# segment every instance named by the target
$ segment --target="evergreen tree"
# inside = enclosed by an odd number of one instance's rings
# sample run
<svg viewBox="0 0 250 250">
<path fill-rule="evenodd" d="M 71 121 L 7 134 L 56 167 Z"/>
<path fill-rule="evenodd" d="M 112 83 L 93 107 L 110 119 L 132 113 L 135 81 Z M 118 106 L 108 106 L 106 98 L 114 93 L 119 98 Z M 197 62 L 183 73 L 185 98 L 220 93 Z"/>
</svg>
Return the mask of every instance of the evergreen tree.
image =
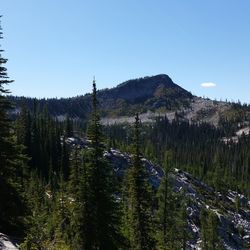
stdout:
<svg viewBox="0 0 250 250">
<path fill-rule="evenodd" d="M 79 188 L 77 198 L 79 201 L 79 205 L 76 209 L 76 214 L 80 220 L 79 226 L 80 238 L 80 249 L 118 249 L 120 237 L 119 232 L 119 219 L 118 215 L 119 209 L 117 201 L 115 199 L 115 190 L 113 180 L 113 175 L 112 168 L 104 158 L 104 148 L 102 131 L 98 109 L 97 95 L 95 80 L 93 84 L 92 113 L 91 120 L 88 129 L 88 138 L 90 141 L 90 149 L 85 153 L 82 161 L 78 167 L 75 165 L 71 177 L 71 181 L 76 179 L 76 171 L 80 171 L 81 176 L 78 184 Z"/>
<path fill-rule="evenodd" d="M 158 192 L 158 223 L 159 227 L 158 236 L 158 245 L 160 249 L 172 249 L 170 250 L 177 249 L 175 250 L 182 249 L 186 249 L 187 246 L 186 243 L 190 236 L 188 232 L 187 212 L 186 211 L 187 206 L 186 201 L 185 193 L 175 193 L 172 189 L 170 184 L 168 172 L 166 171 Z"/>
<path fill-rule="evenodd" d="M 28 198 L 28 205 L 30 212 L 27 218 L 28 223 L 28 227 L 25 238 L 23 242 L 20 247 L 24 250 L 31 250 L 29 249 L 36 250 L 45 249 L 46 243 L 48 240 L 48 234 L 46 226 L 45 226 L 48 221 L 48 215 L 50 211 L 49 209 L 50 205 L 50 200 L 52 196 L 51 190 L 46 190 L 45 185 L 38 177 L 36 173 L 32 172 L 30 176 L 29 183 L 27 190 L 26 190 Z"/>
<path fill-rule="evenodd" d="M 22 153 L 22 148 L 18 146 L 13 134 L 13 129 L 10 119 L 9 121 L 8 113 L 12 107 L 10 103 L 6 98 L 6 94 L 9 93 L 5 86 L 13 81 L 8 79 L 7 70 L 4 65 L 5 65 L 8 59 L 3 58 L 2 55 L 3 50 L 0 50 L 0 195 L 1 199 L 0 206 L 0 232 L 16 232 L 23 227 L 19 218 L 23 213 L 24 205 L 21 195 L 23 191 L 22 183 L 24 171 L 25 163 L 25 158 Z M 0 39 L 2 39 L 1 25 L 0 27 Z M 15 209 L 18 207 L 20 209 Z"/>
<path fill-rule="evenodd" d="M 167 245 L 169 241 L 168 237 L 171 225 L 171 218 L 173 209 L 171 202 L 175 202 L 173 200 L 173 192 L 169 184 L 169 174 L 171 167 L 171 156 L 170 152 L 166 152 L 165 154 L 163 166 L 164 170 L 164 176 L 161 182 L 161 184 L 159 188 L 157 197 L 158 199 L 158 212 L 159 232 L 159 245 L 160 245 L 162 249 L 167 249 Z"/>
<path fill-rule="evenodd" d="M 25 153 L 29 156 L 31 156 L 31 118 L 30 113 L 26 106 L 22 106 L 20 114 L 17 120 L 16 132 L 17 136 L 17 142 L 25 146 Z"/>
<path fill-rule="evenodd" d="M 85 211 L 87 200 L 85 196 L 84 198 L 81 194 L 86 191 L 83 187 L 83 183 L 87 185 L 87 182 L 82 182 L 83 178 L 85 181 L 85 177 L 82 176 L 83 172 L 81 171 L 82 163 L 82 158 L 80 155 L 80 150 L 77 148 L 73 150 L 71 158 L 69 181 L 68 182 L 68 196 L 71 201 L 69 206 L 70 216 L 71 214 L 70 224 L 71 232 L 70 239 L 72 247 L 77 250 L 80 249 L 86 249 L 84 245 L 86 241 L 85 242 L 85 238 L 86 234 L 84 230 L 81 230 L 81 227 L 87 225 L 87 220 L 85 219 L 83 220 L 84 216 L 86 216 L 86 209 Z"/>
<path fill-rule="evenodd" d="M 62 173 L 64 180 L 68 180 L 70 172 L 69 165 L 70 165 L 70 161 L 69 156 L 70 158 L 70 152 L 69 148 L 66 143 L 65 140 L 65 138 L 63 137 L 61 157 L 61 167 L 60 172 Z"/>
<path fill-rule="evenodd" d="M 148 181 L 148 177 L 144 167 L 141 162 L 140 141 L 140 123 L 138 113 L 135 118 L 134 137 L 134 143 L 133 147 L 134 153 L 131 166 L 129 168 L 125 182 L 125 186 L 126 186 L 124 195 L 123 200 L 126 210 L 125 215 L 124 225 L 125 229 L 124 231 L 129 242 L 130 249 L 139 250 L 154 249 L 154 241 L 152 235 L 152 229 L 153 225 L 152 216 L 152 200 L 150 187 Z"/>
<path fill-rule="evenodd" d="M 204 208 L 202 208 L 200 215 L 201 231 L 202 249 L 215 250 L 219 249 L 223 249 L 223 246 L 221 240 L 218 236 L 218 218 L 216 214 L 212 211 L 210 211 Z"/>
<path fill-rule="evenodd" d="M 66 120 L 65 133 L 66 137 L 72 137 L 73 135 L 73 124 L 68 115 L 67 114 Z"/>
<path fill-rule="evenodd" d="M 66 191 L 66 184 L 64 181 L 63 175 L 61 173 L 59 183 L 59 189 L 56 195 L 54 203 L 54 206 L 52 210 L 52 219 L 51 219 L 53 231 L 53 241 L 52 239 L 53 245 L 51 246 L 55 249 L 70 249 L 70 236 L 71 232 L 70 227 L 70 217 L 69 204 L 70 200 L 68 195 Z"/>
</svg>

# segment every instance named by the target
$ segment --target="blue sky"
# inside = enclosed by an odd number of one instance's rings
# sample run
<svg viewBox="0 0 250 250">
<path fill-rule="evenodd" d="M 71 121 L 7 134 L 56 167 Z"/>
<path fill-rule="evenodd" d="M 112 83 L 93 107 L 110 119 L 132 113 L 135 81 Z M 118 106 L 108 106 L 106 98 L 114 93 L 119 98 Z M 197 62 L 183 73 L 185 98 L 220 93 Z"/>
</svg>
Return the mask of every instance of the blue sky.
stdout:
<svg viewBox="0 0 250 250">
<path fill-rule="evenodd" d="M 98 88 L 112 87 L 129 79 L 163 73 L 168 74 L 174 82 L 197 95 L 220 99 L 239 100 L 250 103 L 250 0 L 244 0 L 140 0 L 67 0 L 1 0 L 0 12 L 2 16 L 2 26 L 4 33 L 4 40 L 0 41 L 5 52 L 4 56 L 9 59 L 7 66 L 10 77 L 16 81 L 10 87 L 13 94 L 20 95 L 42 97 L 64 97 L 80 95 L 90 91 L 92 79 L 95 74 Z M 201 83 L 211 83 L 206 85 L 202 88 Z"/>
</svg>

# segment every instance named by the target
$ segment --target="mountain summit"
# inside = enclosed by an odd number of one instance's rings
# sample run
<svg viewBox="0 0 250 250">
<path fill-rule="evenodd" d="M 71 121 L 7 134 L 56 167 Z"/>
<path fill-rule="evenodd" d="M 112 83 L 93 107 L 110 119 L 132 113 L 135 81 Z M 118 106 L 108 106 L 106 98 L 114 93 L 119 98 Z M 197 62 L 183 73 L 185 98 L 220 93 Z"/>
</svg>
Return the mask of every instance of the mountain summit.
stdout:
<svg viewBox="0 0 250 250">
<path fill-rule="evenodd" d="M 108 90 L 102 91 L 103 97 L 115 99 L 122 99 L 127 101 L 131 103 L 136 103 L 140 102 L 145 101 L 151 98 L 160 98 L 165 96 L 167 98 L 191 98 L 192 96 L 191 94 L 173 82 L 169 76 L 164 74 L 154 76 L 141 78 L 130 80 L 120 84 L 116 87 L 112 89 Z"/>
<path fill-rule="evenodd" d="M 141 78 L 130 80 L 120 84 L 115 88 L 99 91 L 98 95 L 104 115 L 110 114 L 119 115 L 129 115 L 135 112 L 144 112 L 149 110 L 154 111 L 160 108 L 169 110 L 178 109 L 180 106 L 187 105 L 193 97 L 191 93 L 182 88 L 173 82 L 169 76 L 164 74 L 154 76 Z"/>
</svg>

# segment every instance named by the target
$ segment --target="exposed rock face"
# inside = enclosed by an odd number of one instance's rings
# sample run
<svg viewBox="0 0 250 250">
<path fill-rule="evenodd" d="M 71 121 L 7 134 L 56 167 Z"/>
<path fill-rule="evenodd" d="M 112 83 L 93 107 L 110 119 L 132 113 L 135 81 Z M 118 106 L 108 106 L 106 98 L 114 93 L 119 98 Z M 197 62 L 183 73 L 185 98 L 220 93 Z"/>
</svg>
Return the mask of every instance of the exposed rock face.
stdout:
<svg viewBox="0 0 250 250">
<path fill-rule="evenodd" d="M 18 250 L 18 246 L 15 241 L 11 239 L 7 236 L 1 233 L 0 234 L 0 249 L 3 250 Z"/>
<path fill-rule="evenodd" d="M 174 192 L 184 192 L 189 199 L 189 204 L 187 208 L 189 230 L 192 236 L 188 243 L 188 249 L 201 249 L 201 239 L 200 216 L 201 209 L 205 207 L 217 215 L 219 220 L 218 233 L 226 250 L 241 250 L 250 249 L 250 201 L 243 195 L 231 190 L 229 190 L 224 194 L 217 192 L 212 188 L 194 177 L 188 173 L 175 168 L 169 175 L 169 181 Z M 110 162 L 114 170 L 118 177 L 123 177 L 131 162 L 131 155 L 119 151 L 112 148 L 109 152 L 105 152 L 104 155 Z M 142 158 L 142 162 L 149 176 L 149 181 L 156 190 L 159 186 L 164 173 L 161 167 L 156 165 L 144 158 Z M 73 138 L 67 141 L 68 143 L 74 146 L 81 145 L 80 147 L 88 147 L 88 143 L 86 141 L 77 139 L 73 140 Z"/>
<path fill-rule="evenodd" d="M 123 177 L 131 162 L 131 155 L 130 155 L 126 153 L 122 153 L 118 150 L 111 149 L 109 152 L 105 152 L 104 155 L 110 162 L 113 166 L 114 170 L 118 177 Z M 143 165 L 145 167 L 149 177 L 149 181 L 153 187 L 157 189 L 159 187 L 162 176 L 163 178 L 164 173 L 160 167 L 153 164 L 148 160 L 144 158 L 141 159 Z"/>
<path fill-rule="evenodd" d="M 229 190 L 225 195 L 217 192 L 207 185 L 194 177 L 188 173 L 175 169 L 169 176 L 172 187 L 175 192 L 179 192 L 184 191 L 186 196 L 189 197 L 190 203 L 187 208 L 188 218 L 188 223 L 192 237 L 192 238 L 188 243 L 190 249 L 200 249 L 201 242 L 200 235 L 201 232 L 199 220 L 202 207 L 205 207 L 216 214 L 219 219 L 219 229 L 218 227 L 219 236 L 222 240 L 225 249 L 231 250 L 246 249 L 246 246 L 250 246 L 250 203 L 246 197 L 234 191 Z M 110 161 L 113 166 L 115 171 L 119 176 L 123 176 L 128 167 L 132 157 L 126 153 L 122 153 L 118 150 L 113 149 L 109 152 L 106 152 L 105 155 Z M 160 167 L 153 164 L 143 157 L 142 161 L 149 175 L 149 181 L 154 188 L 158 188 L 164 173 Z M 236 209 L 237 198 L 239 201 L 240 208 Z"/>
<path fill-rule="evenodd" d="M 250 132 L 250 128 L 249 126 L 244 128 L 243 128 L 237 131 L 236 130 L 235 136 L 229 137 L 224 137 L 223 136 L 222 141 L 227 144 L 232 142 L 237 143 L 239 142 L 239 138 L 243 137 L 244 136 L 249 136 Z"/>
<path fill-rule="evenodd" d="M 219 220 L 219 225 L 218 232 L 225 249 L 231 250 L 233 249 L 238 250 L 249 249 L 245 247 L 250 245 L 250 203 L 246 197 L 234 191 L 228 190 L 227 194 L 222 194 L 216 191 L 204 183 L 193 177 L 189 173 L 176 169 L 169 176 L 171 185 L 175 193 L 178 192 L 184 191 L 186 196 L 189 198 L 190 202 L 187 208 L 188 218 L 188 223 L 192 237 L 192 238 L 188 243 L 189 249 L 201 249 L 201 231 L 199 218 L 202 207 L 205 207 L 216 214 Z M 126 153 L 122 153 L 118 150 L 111 149 L 110 152 L 106 152 L 105 155 L 114 167 L 114 170 L 118 176 L 123 176 L 128 167 L 132 157 Z M 154 188 L 158 188 L 164 173 L 160 167 L 155 165 L 151 162 L 144 158 L 143 157 L 142 161 L 149 175 L 149 180 Z M 239 208 L 237 208 L 236 203 L 238 199 Z"/>
<path fill-rule="evenodd" d="M 242 195 L 230 190 L 225 194 L 223 194 L 216 192 L 210 187 L 193 177 L 189 174 L 180 170 L 176 169 L 171 175 L 172 184 L 174 191 L 178 192 L 185 189 L 186 195 L 191 199 L 191 205 L 187 208 L 188 214 L 188 221 L 193 238 L 190 242 L 190 249 L 198 249 L 200 245 L 200 231 L 199 220 L 201 208 L 204 206 L 215 213 L 219 219 L 219 236 L 222 240 L 225 249 L 247 249 L 246 246 L 250 244 L 250 202 Z M 236 209 L 236 200 L 239 199 L 240 208 Z"/>
<path fill-rule="evenodd" d="M 190 102 L 188 107 L 183 106 L 179 107 L 177 111 L 169 110 L 162 111 L 158 110 L 157 112 L 153 111 L 149 111 L 140 114 L 140 118 L 142 123 L 153 123 L 156 118 L 163 117 L 167 117 L 169 121 L 172 121 L 175 117 L 176 112 L 178 112 L 179 116 L 182 117 L 182 120 L 190 122 L 190 123 L 195 122 L 205 122 L 217 126 L 219 122 L 221 114 L 228 111 L 230 109 L 230 105 L 224 102 L 214 102 L 214 101 L 197 97 L 193 97 L 191 102 Z M 105 125 L 119 124 L 126 123 L 134 123 L 134 116 L 120 116 L 118 117 L 103 117 L 101 122 Z"/>
</svg>

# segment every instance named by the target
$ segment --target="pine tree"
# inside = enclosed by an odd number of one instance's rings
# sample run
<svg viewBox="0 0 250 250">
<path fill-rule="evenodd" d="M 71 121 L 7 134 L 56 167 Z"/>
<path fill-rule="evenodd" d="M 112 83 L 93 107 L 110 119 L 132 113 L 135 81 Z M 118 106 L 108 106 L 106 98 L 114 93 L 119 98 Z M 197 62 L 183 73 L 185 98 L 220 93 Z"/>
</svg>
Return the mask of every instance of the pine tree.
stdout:
<svg viewBox="0 0 250 250">
<path fill-rule="evenodd" d="M 133 147 L 134 153 L 132 161 L 132 164 L 129 169 L 127 175 L 125 182 L 126 187 L 123 199 L 124 204 L 126 208 L 125 217 L 125 231 L 125 235 L 128 239 L 130 247 L 130 249 L 139 250 L 154 249 L 154 243 L 152 235 L 152 200 L 150 187 L 148 181 L 148 177 L 144 167 L 141 162 L 140 141 L 140 130 L 139 132 L 140 123 L 138 113 L 135 118 L 134 137 L 134 143 Z"/>
<path fill-rule="evenodd" d="M 187 241 L 191 238 L 188 225 L 187 205 L 187 200 L 185 196 L 185 193 L 181 193 L 181 194 L 178 200 L 180 200 L 181 201 L 178 213 L 177 212 L 176 221 L 177 241 L 177 245 L 180 246 L 175 249 L 180 249 L 184 250 L 187 249 Z"/>
<path fill-rule="evenodd" d="M 33 106 L 33 114 L 31 126 L 31 154 L 32 158 L 31 161 L 32 169 L 40 169 L 41 155 L 40 151 L 41 151 L 40 139 L 40 135 L 38 126 L 39 126 L 38 122 L 38 118 L 37 105 L 36 101 L 34 101 Z"/>
<path fill-rule="evenodd" d="M 65 133 L 66 137 L 72 137 L 73 135 L 73 124 L 68 115 L 67 114 L 66 120 Z"/>
<path fill-rule="evenodd" d="M 47 221 L 48 211 L 48 205 L 45 201 L 45 196 L 46 192 L 44 183 L 40 180 L 35 172 L 32 172 L 29 180 L 29 184 L 26 190 L 27 195 L 29 199 L 28 200 L 28 206 L 30 213 L 26 218 L 28 222 L 28 227 L 25 238 L 21 245 L 21 249 L 28 250 L 32 249 L 37 250 L 43 248 L 46 241 L 46 234 L 44 225 L 45 225 Z"/>
<path fill-rule="evenodd" d="M 118 204 L 115 198 L 115 190 L 113 180 L 113 175 L 112 168 L 105 159 L 103 155 L 104 151 L 103 137 L 98 108 L 97 94 L 95 80 L 93 83 L 92 114 L 90 124 L 88 128 L 88 139 L 91 141 L 90 146 L 86 153 L 84 153 L 82 162 L 80 166 L 81 176 L 78 184 L 79 188 L 79 195 L 78 195 L 80 207 L 76 208 L 80 221 L 79 227 L 80 235 L 80 249 L 117 249 L 118 247 L 120 238 L 119 233 Z"/>
<path fill-rule="evenodd" d="M 172 244 L 170 242 L 173 240 L 170 234 L 172 230 L 174 224 L 173 220 L 174 216 L 173 212 L 175 211 L 175 204 L 174 195 L 169 183 L 169 175 L 171 168 L 171 152 L 166 152 L 164 158 L 163 169 L 164 167 L 164 176 L 161 182 L 161 184 L 159 188 L 157 196 L 158 200 L 158 209 L 157 213 L 159 225 L 159 239 L 158 239 L 160 247 L 163 249 L 168 249 L 167 247 Z"/>
<path fill-rule="evenodd" d="M 81 230 L 82 225 L 87 225 L 87 219 L 82 220 L 86 214 L 86 209 L 85 211 L 87 200 L 85 196 L 84 198 L 81 194 L 86 191 L 83 187 L 82 180 L 86 178 L 82 176 L 83 172 L 81 171 L 82 167 L 82 159 L 80 150 L 77 148 L 73 150 L 71 155 L 70 166 L 70 172 L 68 184 L 68 196 L 70 200 L 69 210 L 71 219 L 70 220 L 70 229 L 71 227 L 70 241 L 73 248 L 77 250 L 80 249 L 86 249 L 84 246 L 86 233 Z M 84 184 L 88 184 L 85 181 Z"/>
<path fill-rule="evenodd" d="M 17 232 L 19 227 L 21 227 L 19 218 L 23 212 L 24 206 L 21 195 L 23 188 L 21 188 L 24 171 L 24 163 L 25 159 L 22 153 L 22 148 L 18 146 L 16 142 L 13 134 L 13 130 L 11 122 L 8 116 L 8 111 L 12 108 L 11 103 L 7 100 L 6 95 L 9 91 L 4 87 L 8 84 L 12 82 L 12 81 L 8 79 L 7 70 L 4 66 L 8 60 L 4 58 L 3 59 L 2 54 L 3 50 L 0 50 L 0 195 L 1 199 L 0 206 L 0 231 L 5 232 L 11 231 L 13 234 L 13 230 Z M 1 25 L 0 28 L 0 40 L 2 38 Z M 18 207 L 20 209 L 15 209 Z"/>
<path fill-rule="evenodd" d="M 201 231 L 202 249 L 215 250 L 219 249 L 223 249 L 223 246 L 221 240 L 218 236 L 218 218 L 216 214 L 212 211 L 210 211 L 204 208 L 202 208 L 200 215 Z"/>
<path fill-rule="evenodd" d="M 30 113 L 26 106 L 22 106 L 20 114 L 17 120 L 16 132 L 17 136 L 17 142 L 25 146 L 25 153 L 29 156 L 31 156 L 31 118 Z"/>
<path fill-rule="evenodd" d="M 52 216 L 50 216 L 52 224 L 53 231 L 53 235 L 52 246 L 55 249 L 70 249 L 69 245 L 70 243 L 70 232 L 71 234 L 70 225 L 70 214 L 69 207 L 70 199 L 66 191 L 66 184 L 64 181 L 63 175 L 61 173 L 59 183 L 59 189 L 55 196 L 54 202 L 54 206 L 52 210 Z"/>
<path fill-rule="evenodd" d="M 60 172 L 62 173 L 64 180 L 68 180 L 70 172 L 69 166 L 70 164 L 70 158 L 69 160 L 70 154 L 69 147 L 67 145 L 65 141 L 65 139 L 63 136 L 62 149 L 61 163 Z"/>
</svg>

